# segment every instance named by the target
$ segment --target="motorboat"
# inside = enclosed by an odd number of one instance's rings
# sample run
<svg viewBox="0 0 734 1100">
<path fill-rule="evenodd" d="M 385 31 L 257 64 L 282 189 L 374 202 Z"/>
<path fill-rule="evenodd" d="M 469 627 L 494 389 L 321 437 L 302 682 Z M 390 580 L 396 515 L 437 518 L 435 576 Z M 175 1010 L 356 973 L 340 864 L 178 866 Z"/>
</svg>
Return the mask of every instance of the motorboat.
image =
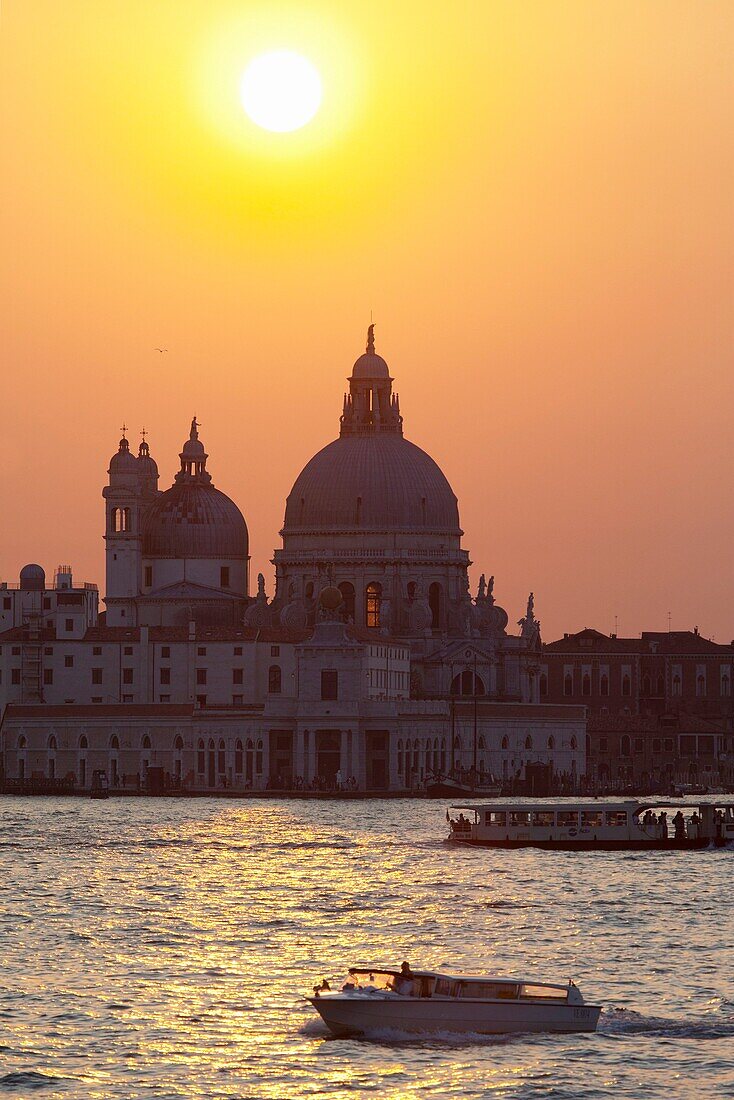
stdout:
<svg viewBox="0 0 734 1100">
<path fill-rule="evenodd" d="M 499 802 L 475 802 L 452 806 L 459 814 L 454 817 L 447 813 L 450 828 L 447 839 L 452 843 L 499 848 L 518 848 L 531 847 L 561 850 L 657 850 L 702 849 L 710 846 L 723 847 L 734 842 L 734 803 L 710 802 L 705 803 L 632 801 L 610 802 L 516 802 L 505 800 Z"/>
<path fill-rule="evenodd" d="M 419 1034 L 428 1033 L 495 1034 L 534 1032 L 592 1032 L 596 1029 L 602 1006 L 586 1004 L 577 986 L 571 981 L 564 985 L 519 979 L 457 975 L 430 970 L 411 971 L 404 963 L 401 969 L 386 967 L 350 967 L 346 980 L 339 990 L 332 990 L 326 980 L 316 987 L 308 999 L 334 1035 L 343 1036 L 386 1030 Z"/>
<path fill-rule="evenodd" d="M 479 773 L 466 772 L 443 775 L 439 774 L 428 776 L 426 782 L 426 795 L 430 798 L 492 798 L 499 797 L 502 792 L 502 786 L 492 776 Z"/>
</svg>

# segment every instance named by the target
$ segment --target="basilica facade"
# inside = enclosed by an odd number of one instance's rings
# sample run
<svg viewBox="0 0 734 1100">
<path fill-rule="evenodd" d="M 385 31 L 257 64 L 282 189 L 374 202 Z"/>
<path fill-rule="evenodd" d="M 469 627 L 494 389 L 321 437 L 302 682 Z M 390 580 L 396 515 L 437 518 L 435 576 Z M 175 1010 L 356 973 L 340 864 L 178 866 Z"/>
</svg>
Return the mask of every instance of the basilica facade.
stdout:
<svg viewBox="0 0 734 1100">
<path fill-rule="evenodd" d="M 173 786 L 196 791 L 349 787 L 373 792 L 419 789 L 431 773 L 460 770 L 493 775 L 506 783 L 521 782 L 528 764 L 546 764 L 573 779 L 585 773 L 585 709 L 540 699 L 541 636 L 532 593 L 515 631 L 494 596 L 494 578 L 482 576 L 472 597 L 456 495 L 435 460 L 404 437 L 400 404 L 387 363 L 376 351 L 371 325 L 366 350 L 353 364 L 336 438 L 304 465 L 287 498 L 271 596 L 262 574 L 250 593 L 248 529 L 240 508 L 214 485 L 196 417 L 179 454 L 180 467 L 170 488 L 160 490 L 158 467 L 145 440 L 134 455 L 124 434 L 110 462 L 105 490 L 106 610 L 98 615 L 95 586 L 74 587 L 69 569 L 60 588 L 47 586 L 40 566 L 25 566 L 18 587 L 0 585 L 0 730 L 4 774 L 8 779 L 67 778 L 83 788 L 99 770 L 120 787 Z"/>
</svg>

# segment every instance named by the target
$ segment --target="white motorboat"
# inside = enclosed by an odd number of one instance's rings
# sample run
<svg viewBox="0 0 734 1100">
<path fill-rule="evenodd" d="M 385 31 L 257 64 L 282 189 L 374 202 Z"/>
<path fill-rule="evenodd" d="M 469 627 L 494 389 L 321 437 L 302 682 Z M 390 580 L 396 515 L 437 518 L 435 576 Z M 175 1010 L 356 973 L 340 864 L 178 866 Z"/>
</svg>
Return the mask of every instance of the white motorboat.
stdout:
<svg viewBox="0 0 734 1100">
<path fill-rule="evenodd" d="M 493 977 L 473 977 L 426 970 L 408 971 L 378 967 L 351 967 L 342 988 L 333 992 L 326 981 L 314 988 L 314 995 L 307 998 L 333 1033 L 338 1036 L 369 1033 L 386 1029 L 410 1033 L 496 1034 L 534 1032 L 594 1032 L 596 1028 L 602 1006 L 586 1004 L 577 986 L 570 980 L 567 985 Z"/>
<path fill-rule="evenodd" d="M 702 849 L 711 846 L 723 847 L 734 841 L 734 803 L 712 802 L 701 803 L 636 801 L 608 802 L 516 802 L 505 800 L 499 802 L 473 802 L 452 806 L 461 813 L 453 819 L 448 813 L 450 830 L 447 839 L 452 843 L 500 848 L 534 847 L 555 850 L 651 850 Z M 463 810 L 473 813 L 473 820 L 465 816 Z"/>
</svg>

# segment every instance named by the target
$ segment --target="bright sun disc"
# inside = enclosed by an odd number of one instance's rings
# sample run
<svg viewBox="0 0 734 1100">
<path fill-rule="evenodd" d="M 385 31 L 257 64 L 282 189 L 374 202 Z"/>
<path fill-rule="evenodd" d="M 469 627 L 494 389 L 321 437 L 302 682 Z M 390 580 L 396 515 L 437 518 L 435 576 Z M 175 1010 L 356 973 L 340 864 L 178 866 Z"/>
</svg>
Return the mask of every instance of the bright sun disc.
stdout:
<svg viewBox="0 0 734 1100">
<path fill-rule="evenodd" d="M 311 121 L 321 104 L 322 92 L 321 81 L 317 70 L 306 58 L 292 51 L 280 50 L 261 55 L 250 62 L 242 76 L 240 90 L 242 104 L 249 118 L 260 127 L 275 132 L 286 132 L 296 130 Z"/>
</svg>

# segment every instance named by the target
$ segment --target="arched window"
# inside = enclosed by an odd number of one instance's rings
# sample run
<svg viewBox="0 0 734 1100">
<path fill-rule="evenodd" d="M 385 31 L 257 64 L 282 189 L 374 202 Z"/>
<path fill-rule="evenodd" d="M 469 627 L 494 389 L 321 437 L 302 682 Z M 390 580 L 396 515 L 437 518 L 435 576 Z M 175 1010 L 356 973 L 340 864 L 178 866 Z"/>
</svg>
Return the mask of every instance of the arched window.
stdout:
<svg viewBox="0 0 734 1100">
<path fill-rule="evenodd" d="M 625 674 L 622 678 L 622 696 L 631 696 L 631 680 L 629 675 Z"/>
<path fill-rule="evenodd" d="M 275 694 L 281 693 L 282 677 L 281 669 L 279 665 L 273 665 L 269 667 L 268 678 L 268 693 Z"/>
<path fill-rule="evenodd" d="M 651 678 L 649 674 L 645 674 L 642 679 L 642 694 L 647 696 L 651 694 L 652 690 L 652 683 Z"/>
<path fill-rule="evenodd" d="M 728 674 L 723 674 L 721 678 L 721 695 L 726 697 L 730 696 L 730 678 Z"/>
<path fill-rule="evenodd" d="M 119 739 L 117 735 L 113 735 L 110 741 L 110 750 L 119 750 Z"/>
<path fill-rule="evenodd" d="M 49 751 L 56 751 L 57 747 L 57 742 L 55 736 L 52 735 L 49 739 L 48 745 Z"/>
<path fill-rule="evenodd" d="M 17 746 L 18 750 L 24 750 L 27 744 L 25 736 L 21 735 L 18 739 L 18 742 Z"/>
<path fill-rule="evenodd" d="M 525 740 L 525 750 L 532 750 L 533 746 L 533 742 L 532 738 L 529 734 Z"/>
<path fill-rule="evenodd" d="M 507 736 L 503 736 L 501 743 L 501 747 L 503 750 L 507 750 L 509 746 L 509 742 Z"/>
<path fill-rule="evenodd" d="M 702 697 L 706 695 L 706 683 L 705 678 L 702 674 L 698 674 L 696 681 L 696 694 L 698 697 Z"/>
<path fill-rule="evenodd" d="M 620 740 L 620 755 L 622 756 L 629 757 L 631 754 L 631 741 L 629 735 L 623 735 Z"/>
<path fill-rule="evenodd" d="M 483 680 L 470 669 L 466 669 L 461 673 L 454 677 L 451 686 L 451 694 L 455 695 L 474 696 L 472 695 L 483 696 L 485 693 L 485 686 Z"/>
<path fill-rule="evenodd" d="M 554 750 L 555 748 L 555 738 L 551 735 L 548 739 L 548 749 L 550 750 Z"/>
<path fill-rule="evenodd" d="M 539 680 L 539 691 L 541 696 L 547 696 L 548 692 L 548 681 L 546 673 L 541 673 Z"/>
<path fill-rule="evenodd" d="M 672 677 L 672 694 L 675 696 L 681 696 L 681 676 L 677 674 Z"/>
<path fill-rule="evenodd" d="M 126 507 L 122 511 L 122 530 L 126 532 L 131 531 L 130 514 L 130 509 Z"/>
<path fill-rule="evenodd" d="M 183 748 L 183 739 L 178 735 L 175 740 L 174 746 L 176 751 L 180 752 Z"/>
<path fill-rule="evenodd" d="M 347 621 L 354 621 L 355 617 L 355 589 L 353 584 L 348 582 L 342 582 L 337 586 L 342 595 L 343 603 L 341 610 L 343 618 Z"/>
<path fill-rule="evenodd" d="M 205 770 L 205 746 L 203 740 L 199 738 L 197 750 L 197 772 L 200 774 L 204 774 Z"/>
<path fill-rule="evenodd" d="M 225 766 L 226 762 L 225 743 L 223 739 L 220 739 L 218 748 L 217 761 L 217 769 L 219 774 L 223 774 L 226 770 Z"/>
<path fill-rule="evenodd" d="M 432 616 L 432 629 L 439 629 L 441 625 L 442 613 L 442 587 L 438 582 L 434 582 L 429 586 L 428 601 Z"/>
<path fill-rule="evenodd" d="M 255 770 L 258 774 L 262 773 L 263 767 L 263 742 L 260 738 L 257 743 L 255 758 Z"/>
<path fill-rule="evenodd" d="M 480 736 L 478 742 L 478 749 L 480 750 L 484 750 L 485 748 L 485 741 L 483 736 Z"/>
<path fill-rule="evenodd" d="M 151 749 L 151 740 L 149 736 L 145 735 L 142 741 L 142 749 Z"/>
<path fill-rule="evenodd" d="M 591 679 L 589 673 L 584 673 L 582 680 L 582 695 L 587 696 L 591 696 Z"/>
<path fill-rule="evenodd" d="M 407 584 L 407 596 L 409 600 L 413 600 L 416 595 L 416 582 L 412 581 Z"/>
<path fill-rule="evenodd" d="M 602 674 L 600 678 L 600 695 L 605 696 L 609 696 L 609 680 L 608 675 Z"/>
<path fill-rule="evenodd" d="M 314 591 L 314 583 L 310 581 L 306 584 L 305 591 L 305 599 L 309 600 L 313 599 Z"/>
<path fill-rule="evenodd" d="M 659 696 L 664 696 L 665 690 L 664 678 L 661 674 L 657 677 L 656 688 L 656 694 Z"/>
<path fill-rule="evenodd" d="M 365 607 L 367 627 L 380 627 L 380 619 L 381 586 L 378 582 L 371 582 L 366 589 L 366 600 Z"/>
<path fill-rule="evenodd" d="M 577 748 L 577 740 L 575 736 L 572 736 L 570 741 L 570 745 L 571 749 L 575 751 Z"/>
<path fill-rule="evenodd" d="M 573 678 L 571 673 L 566 673 L 564 677 L 564 696 L 569 696 L 573 695 Z"/>
<path fill-rule="evenodd" d="M 235 746 L 235 774 L 242 774 L 243 768 L 243 744 L 241 739 L 237 739 Z"/>
<path fill-rule="evenodd" d="M 80 750 L 84 749 L 84 750 L 88 748 L 88 740 L 85 734 L 80 737 L 79 746 Z"/>
</svg>

